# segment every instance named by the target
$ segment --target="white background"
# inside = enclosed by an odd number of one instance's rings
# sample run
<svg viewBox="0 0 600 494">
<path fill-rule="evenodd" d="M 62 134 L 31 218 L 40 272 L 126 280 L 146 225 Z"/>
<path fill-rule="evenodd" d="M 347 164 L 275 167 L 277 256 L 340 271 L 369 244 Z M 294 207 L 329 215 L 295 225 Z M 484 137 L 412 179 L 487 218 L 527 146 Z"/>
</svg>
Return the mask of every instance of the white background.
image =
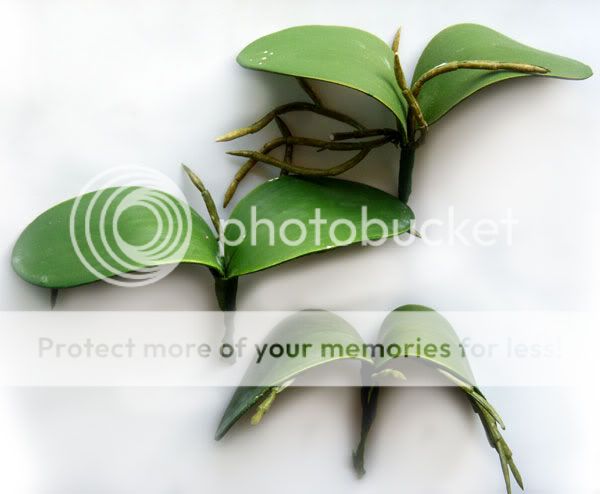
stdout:
<svg viewBox="0 0 600 494">
<path fill-rule="evenodd" d="M 186 181 L 179 164 L 191 165 L 218 199 L 241 162 L 223 151 L 257 147 L 275 132 L 271 129 L 238 143 L 216 144 L 213 137 L 250 122 L 275 105 L 302 97 L 294 81 L 282 77 L 246 71 L 234 64 L 238 50 L 257 37 L 296 24 L 337 24 L 363 28 L 388 41 L 402 24 L 401 57 L 408 75 L 429 38 L 448 25 L 477 21 L 525 43 L 599 66 L 598 9 L 596 1 L 388 1 L 354 3 L 346 1 L 121 1 L 4 1 L 0 2 L 0 155 L 2 194 L 0 310 L 48 310 L 48 291 L 27 285 L 10 270 L 9 253 L 21 229 L 46 207 L 77 194 L 88 180 L 112 166 L 134 164 L 157 168 L 181 185 L 193 205 L 202 210 L 200 198 Z M 12 388 L 0 393 L 0 485 L 6 493 L 182 493 L 206 491 L 323 492 L 503 492 L 499 466 L 468 406 L 448 391 L 411 389 L 386 396 L 370 444 L 366 478 L 356 481 L 349 460 L 357 428 L 357 396 L 354 390 L 313 389 L 284 395 L 259 429 L 240 426 L 222 444 L 212 442 L 212 433 L 229 395 L 229 390 L 193 388 L 35 389 Z M 594 311 L 600 294 L 598 162 L 598 77 L 582 82 L 532 79 L 509 82 L 475 95 L 432 128 L 425 147 L 418 151 L 411 206 L 419 219 L 444 218 L 450 205 L 461 218 L 502 218 L 508 207 L 519 220 L 513 245 L 469 246 L 353 248 L 304 259 L 241 279 L 238 304 L 242 310 L 300 309 L 305 308 L 388 310 L 405 303 L 420 303 L 442 310 L 537 310 Z M 600 481 L 593 471 L 599 460 L 595 376 L 584 376 L 575 388 L 496 388 L 485 390 L 510 427 L 506 435 L 531 492 L 598 492 Z M 216 310 L 210 275 L 204 268 L 183 267 L 158 284 L 134 291 L 101 284 L 61 292 L 57 310 Z M 320 84 L 318 88 L 327 102 L 374 126 L 391 126 L 394 120 L 382 106 L 362 95 Z M 398 155 L 392 147 L 378 150 L 347 176 L 394 192 Z M 242 186 L 239 196 L 274 173 L 262 167 Z M 301 117 L 295 125 L 318 130 L 316 117 Z"/>
</svg>

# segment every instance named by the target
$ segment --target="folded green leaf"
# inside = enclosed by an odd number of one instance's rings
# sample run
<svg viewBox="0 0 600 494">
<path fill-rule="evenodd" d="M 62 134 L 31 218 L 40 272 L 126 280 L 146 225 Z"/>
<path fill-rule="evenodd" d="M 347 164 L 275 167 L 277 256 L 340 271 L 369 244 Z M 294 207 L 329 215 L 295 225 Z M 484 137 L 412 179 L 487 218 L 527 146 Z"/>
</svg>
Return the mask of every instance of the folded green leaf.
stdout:
<svg viewBox="0 0 600 494">
<path fill-rule="evenodd" d="M 374 380 L 383 373 L 403 378 L 403 373 L 385 372 L 395 359 L 415 358 L 433 365 L 463 392 L 480 418 L 490 445 L 498 452 L 508 493 L 511 493 L 510 472 L 522 489 L 524 483 L 512 457 L 512 453 L 497 426 L 504 428 L 502 420 L 477 387 L 469 364 L 463 352 L 458 337 L 447 320 L 431 309 L 420 305 L 406 305 L 396 309 L 384 319 L 376 345 L 366 345 L 358 334 L 346 321 L 328 312 L 304 312 L 288 317 L 273 330 L 263 343 L 269 346 L 275 344 L 296 348 L 295 356 L 278 354 L 277 358 L 267 355 L 266 360 L 251 365 L 227 407 L 216 434 L 216 439 L 222 438 L 238 419 L 252 407 L 261 401 L 252 420 L 253 425 L 258 423 L 273 403 L 277 394 L 283 390 L 293 379 L 307 370 L 335 359 L 323 358 L 322 344 L 338 344 L 339 358 L 356 358 L 362 360 L 361 374 L 363 385 L 360 390 L 362 411 L 360 442 L 353 454 L 354 466 L 360 477 L 364 474 L 364 456 L 368 434 L 375 419 L 381 388 L 376 385 Z M 298 359 L 298 348 L 310 343 L 313 353 Z M 388 356 L 393 348 L 395 356 Z"/>
<path fill-rule="evenodd" d="M 447 63 L 458 61 L 481 60 L 496 62 L 531 64 L 548 69 L 547 73 L 540 76 L 570 79 L 584 79 L 593 75 L 589 66 L 575 60 L 535 49 L 520 43 L 492 29 L 477 24 L 458 24 L 445 29 L 435 36 L 425 48 L 417 64 L 413 78 L 413 84 L 428 71 Z M 485 87 L 500 81 L 512 78 L 528 76 L 528 74 L 502 70 L 497 71 L 462 69 L 436 76 L 424 84 L 418 95 L 418 101 L 427 123 L 432 124 L 465 98 Z"/>
<path fill-rule="evenodd" d="M 343 319 L 329 312 L 321 311 L 308 311 L 297 313 L 284 319 L 268 336 L 259 347 L 268 349 L 273 344 L 281 345 L 293 352 L 299 352 L 297 357 L 274 357 L 266 351 L 260 362 L 255 362 L 250 366 L 225 411 L 215 436 L 217 440 L 222 438 L 238 419 L 266 395 L 265 405 L 258 412 L 253 422 L 257 423 L 268 408 L 281 387 L 301 373 L 317 366 L 340 359 L 359 359 L 371 361 L 360 356 L 350 356 L 344 351 L 349 344 L 362 345 L 362 341 L 356 330 Z M 341 345 L 342 351 L 333 355 L 333 352 L 322 355 L 322 344 Z M 303 354 L 303 348 L 307 348 Z"/>
<path fill-rule="evenodd" d="M 401 358 L 410 357 L 426 361 L 436 366 L 441 373 L 466 394 L 475 412 L 479 415 L 490 444 L 498 452 L 508 494 L 511 494 L 509 467 L 519 486 L 523 489 L 523 482 L 520 474 L 512 459 L 512 454 L 497 427 L 505 428 L 502 419 L 475 384 L 475 379 L 459 339 L 449 322 L 442 316 L 428 307 L 417 305 L 405 305 L 394 310 L 383 322 L 378 339 L 385 349 L 397 344 L 403 351 Z M 395 360 L 387 355 L 382 358 L 376 358 L 375 365 L 380 369 Z M 364 455 L 364 446 L 370 429 L 362 427 L 359 451 Z M 363 406 L 363 413 L 373 415 L 377 405 L 376 401 Z M 359 465 L 359 474 L 364 474 L 363 457 L 357 459 L 355 454 L 355 465 Z M 427 344 L 430 350 L 428 355 Z"/>
<path fill-rule="evenodd" d="M 393 345 L 399 345 L 403 350 L 401 358 L 413 357 L 428 361 L 446 370 L 471 386 L 475 380 L 468 361 L 457 336 L 449 322 L 437 312 L 430 308 L 419 305 L 405 305 L 397 308 L 386 317 L 382 324 L 378 337 L 378 341 L 385 348 L 389 348 Z M 380 368 L 395 360 L 391 355 L 387 354 L 376 360 L 376 366 Z"/>
<path fill-rule="evenodd" d="M 137 187 L 115 187 L 89 193 L 59 204 L 38 216 L 23 232 L 15 244 L 12 254 L 12 264 L 17 274 L 31 283 L 45 287 L 58 288 L 77 286 L 110 277 L 150 267 L 182 262 L 204 265 L 222 273 L 216 237 L 204 220 L 186 204 L 165 192 Z M 131 207 L 126 207 L 134 202 L 139 205 Z M 189 215 L 189 223 L 184 219 Z"/>
<path fill-rule="evenodd" d="M 320 80 L 334 83 L 352 88 L 367 94 L 380 101 L 394 113 L 406 129 L 406 103 L 396 83 L 394 73 L 394 56 L 390 47 L 380 39 L 370 33 L 349 27 L 310 25 L 289 28 L 263 37 L 249 44 L 238 56 L 237 61 L 246 68 L 293 76 Z"/>
<path fill-rule="evenodd" d="M 375 240 L 407 232 L 414 215 L 410 209 L 391 195 L 369 186 L 349 181 L 329 178 L 313 178 L 293 176 L 281 176 L 257 187 L 238 203 L 230 218 L 248 227 L 252 224 L 252 218 L 268 220 L 275 227 L 271 231 L 267 225 L 260 225 L 255 229 L 256 237 L 254 241 L 249 231 L 239 245 L 227 245 L 225 249 L 225 268 L 227 276 L 232 277 L 254 272 L 309 254 L 369 239 Z M 225 237 L 231 241 L 237 240 L 240 232 L 238 225 L 229 222 L 225 230 Z M 379 224 L 367 225 L 363 218 L 363 207 L 365 207 L 365 218 L 380 220 L 385 226 L 385 233 Z M 318 225 L 313 221 L 317 210 L 325 223 Z M 286 224 L 285 234 L 292 242 L 284 242 L 279 232 Z M 342 220 L 346 223 L 333 227 L 335 220 Z M 300 242 L 302 228 L 306 234 L 304 240 Z"/>
</svg>

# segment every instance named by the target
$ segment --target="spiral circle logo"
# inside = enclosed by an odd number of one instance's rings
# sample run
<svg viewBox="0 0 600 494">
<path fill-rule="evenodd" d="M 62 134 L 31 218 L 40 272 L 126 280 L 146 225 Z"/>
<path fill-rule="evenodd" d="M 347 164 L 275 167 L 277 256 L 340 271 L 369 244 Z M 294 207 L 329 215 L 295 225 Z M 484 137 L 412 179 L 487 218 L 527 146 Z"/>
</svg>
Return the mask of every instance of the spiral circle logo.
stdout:
<svg viewBox="0 0 600 494">
<path fill-rule="evenodd" d="M 184 195 L 174 182 L 162 173 L 140 166 L 124 166 L 111 169 L 93 178 L 80 192 L 71 209 L 69 226 L 71 242 L 79 259 L 89 272 L 98 278 L 115 285 L 131 287 L 147 285 L 160 280 L 171 272 L 184 257 L 190 244 L 192 231 L 192 215 Z"/>
</svg>

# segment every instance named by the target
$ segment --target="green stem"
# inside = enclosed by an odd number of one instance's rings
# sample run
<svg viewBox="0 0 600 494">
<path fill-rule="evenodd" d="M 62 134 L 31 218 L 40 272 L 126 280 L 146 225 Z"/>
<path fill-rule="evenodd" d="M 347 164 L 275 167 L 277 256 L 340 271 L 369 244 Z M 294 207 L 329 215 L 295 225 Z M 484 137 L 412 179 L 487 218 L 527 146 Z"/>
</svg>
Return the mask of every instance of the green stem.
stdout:
<svg viewBox="0 0 600 494">
<path fill-rule="evenodd" d="M 365 474 L 364 461 L 364 457 L 367 438 L 372 425 L 376 416 L 378 399 L 380 388 L 372 385 L 372 365 L 363 362 L 361 370 L 363 385 L 360 390 L 362 412 L 360 440 L 356 449 L 353 453 L 353 466 L 358 476 L 361 477 Z"/>
<path fill-rule="evenodd" d="M 410 145 L 401 147 L 401 153 L 399 169 L 398 184 L 398 199 L 406 204 L 410 196 L 412 189 L 412 179 L 415 157 L 415 148 Z"/>
<path fill-rule="evenodd" d="M 236 308 L 236 300 L 238 284 L 238 277 L 228 278 L 222 278 L 219 274 L 213 273 L 215 284 L 215 291 L 219 307 L 224 312 L 224 322 L 225 328 L 224 335 L 222 339 L 222 343 L 232 345 L 235 331 L 234 320 L 234 315 Z"/>
</svg>

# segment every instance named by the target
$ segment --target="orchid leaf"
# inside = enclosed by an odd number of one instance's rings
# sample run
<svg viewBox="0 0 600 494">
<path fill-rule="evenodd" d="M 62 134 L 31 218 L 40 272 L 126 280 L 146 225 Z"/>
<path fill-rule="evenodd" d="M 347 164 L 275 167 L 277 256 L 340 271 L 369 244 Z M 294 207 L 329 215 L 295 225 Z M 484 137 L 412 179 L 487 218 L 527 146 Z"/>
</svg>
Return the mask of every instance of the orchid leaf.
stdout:
<svg viewBox="0 0 600 494">
<path fill-rule="evenodd" d="M 61 203 L 41 214 L 22 232 L 15 245 L 12 254 L 12 263 L 15 270 L 22 278 L 36 285 L 53 288 L 72 287 L 147 268 L 182 262 L 204 265 L 222 273 L 216 236 L 200 216 L 180 200 L 164 192 L 140 187 L 115 187 L 88 193 Z"/>
<path fill-rule="evenodd" d="M 428 307 L 417 305 L 405 305 L 394 310 L 383 322 L 378 339 L 383 348 L 401 348 L 402 354 L 394 357 L 387 355 L 375 357 L 375 368 L 387 367 L 395 358 L 416 358 L 433 365 L 466 395 L 475 411 L 479 416 L 491 446 L 497 451 L 500 459 L 507 492 L 511 493 L 509 469 L 519 486 L 523 489 L 523 480 L 512 458 L 512 453 L 497 427 L 505 428 L 502 419 L 475 384 L 475 379 L 459 339 L 449 322 L 441 315 Z M 359 446 L 354 456 L 354 463 L 359 475 L 364 474 L 364 450 L 369 430 L 377 408 L 377 394 L 372 386 L 370 394 L 371 399 L 363 402 L 363 414 L 369 417 L 368 422 L 363 419 Z"/>
<path fill-rule="evenodd" d="M 569 79 L 585 79 L 593 75 L 590 67 L 576 60 L 546 52 L 524 45 L 490 28 L 475 24 L 457 24 L 444 29 L 431 40 L 424 50 L 417 64 L 413 78 L 413 84 L 428 71 L 451 62 L 470 60 L 530 64 L 547 69 L 548 73 L 536 75 L 543 77 L 551 77 Z M 485 87 L 507 79 L 532 76 L 529 74 L 503 70 L 462 69 L 435 76 L 424 84 L 418 95 L 418 103 L 428 124 L 432 124 L 464 99 Z"/>
<path fill-rule="evenodd" d="M 294 176 L 281 176 L 257 187 L 237 204 L 225 229 L 225 237 L 228 241 L 225 250 L 225 268 L 227 277 L 234 277 L 262 270 L 305 255 L 367 240 L 377 240 L 409 231 L 414 215 L 408 207 L 394 197 L 378 189 L 351 181 L 329 178 L 314 178 Z M 237 243 L 240 233 L 240 224 L 246 226 L 246 235 Z M 382 223 L 366 225 L 366 219 L 377 219 Z M 261 224 L 252 229 L 253 219 L 255 223 L 265 220 L 270 224 Z M 318 224 L 314 221 L 317 214 L 324 223 Z M 343 222 L 335 225 L 336 219 Z"/>
<path fill-rule="evenodd" d="M 257 358 L 248 369 L 240 385 L 234 393 L 226 409 L 216 432 L 216 440 L 221 439 L 240 417 L 261 400 L 266 397 L 253 419 L 253 423 L 257 423 L 272 403 L 277 393 L 289 382 L 305 371 L 327 363 L 342 359 L 356 359 L 370 361 L 370 359 L 345 352 L 348 345 L 362 346 L 362 341 L 356 330 L 341 317 L 325 311 L 306 311 L 294 314 L 286 318 L 275 327 L 259 347 L 266 350 L 260 360 Z M 276 357 L 268 351 L 275 344 L 294 352 L 283 356 Z M 338 352 L 323 352 L 323 345 L 334 345 L 342 350 Z"/>
<path fill-rule="evenodd" d="M 412 357 L 428 361 L 456 376 L 466 383 L 474 383 L 475 379 L 459 340 L 454 330 L 447 320 L 437 312 L 427 307 L 419 305 L 404 305 L 391 312 L 382 323 L 378 338 L 378 342 L 385 348 L 390 348 L 394 345 L 399 345 L 402 351 L 401 358 Z M 376 359 L 376 367 L 383 367 L 395 359 L 387 353 Z"/>
<path fill-rule="evenodd" d="M 354 28 L 338 26 L 308 25 L 289 28 L 263 37 L 249 44 L 237 57 L 238 63 L 246 68 L 275 73 L 330 82 L 355 89 L 371 96 L 381 102 L 394 113 L 404 129 L 406 128 L 406 103 L 396 82 L 394 72 L 394 55 L 390 47 L 379 38 L 367 32 Z"/>
<path fill-rule="evenodd" d="M 211 268 L 224 278 L 231 278 L 261 270 L 304 255 L 366 240 L 376 240 L 408 231 L 413 215 L 409 208 L 392 196 L 372 187 L 352 182 L 327 178 L 311 179 L 292 176 L 283 176 L 258 187 L 241 201 L 232 213 L 233 223 L 226 225 L 225 238 L 238 238 L 240 223 L 246 234 L 240 244 L 225 246 L 225 266 L 221 262 L 216 236 L 202 218 L 181 201 L 163 192 L 137 187 L 111 188 L 85 194 L 57 205 L 36 218 L 23 232 L 14 247 L 12 260 L 15 271 L 26 280 L 43 287 L 60 288 L 76 286 L 146 268 L 179 262 L 201 264 Z M 258 219 L 272 221 L 273 240 L 269 226 L 258 224 L 252 233 L 254 213 Z M 384 230 L 379 224 L 363 225 L 363 205 L 367 219 L 379 219 L 385 226 Z M 306 226 L 306 238 L 299 243 L 294 235 L 300 232 L 299 223 Z M 320 214 L 324 224 L 310 224 L 314 214 Z M 331 224 L 339 219 L 352 225 L 344 224 L 332 229 Z M 283 229 L 286 240 L 280 234 L 285 221 L 297 223 Z M 156 207 L 157 201 L 166 207 Z M 131 207 L 132 201 L 141 202 Z"/>
<path fill-rule="evenodd" d="M 511 451 L 499 430 L 499 426 L 505 428 L 497 413 L 474 383 L 474 377 L 466 357 L 462 355 L 460 340 L 447 320 L 432 309 L 418 305 L 406 305 L 395 309 L 383 322 L 377 343 L 373 345 L 365 344 L 355 329 L 340 317 L 326 311 L 300 312 L 288 317 L 278 324 L 259 347 L 263 349 L 262 354 L 250 366 L 226 409 L 216 432 L 216 439 L 220 440 L 238 420 L 253 407 L 258 405 L 251 421 L 253 425 L 258 424 L 273 404 L 277 396 L 297 377 L 310 369 L 335 360 L 356 358 L 362 362 L 361 375 L 364 385 L 360 388 L 362 412 L 360 443 L 353 455 L 354 466 L 360 477 L 364 474 L 364 455 L 368 434 L 375 420 L 381 388 L 375 384 L 375 378 L 386 370 L 394 359 L 402 357 L 422 359 L 435 367 L 463 392 L 480 418 L 489 442 L 499 455 L 507 491 L 511 492 L 510 472 L 522 489 L 523 480 L 513 460 Z M 287 349 L 284 355 L 280 350 L 274 355 L 267 350 L 275 345 Z M 335 355 L 323 351 L 324 345 L 334 345 L 337 349 Z M 398 348 L 402 351 L 392 358 L 384 357 L 393 348 Z M 406 378 L 401 372 L 389 372 L 391 376 Z M 460 356 L 452 356 L 453 352 L 460 352 Z M 310 350 L 302 350 L 307 344 Z"/>
</svg>

